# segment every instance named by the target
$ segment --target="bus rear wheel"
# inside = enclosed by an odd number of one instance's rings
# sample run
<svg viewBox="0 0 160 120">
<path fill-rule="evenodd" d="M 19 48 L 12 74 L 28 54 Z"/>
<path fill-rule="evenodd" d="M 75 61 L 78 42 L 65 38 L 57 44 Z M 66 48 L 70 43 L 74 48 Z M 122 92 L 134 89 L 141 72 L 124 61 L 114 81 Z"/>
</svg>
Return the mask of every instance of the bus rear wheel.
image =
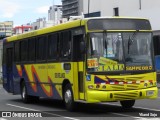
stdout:
<svg viewBox="0 0 160 120">
<path fill-rule="evenodd" d="M 28 95 L 26 87 L 25 82 L 22 82 L 21 87 L 21 97 L 23 102 L 25 103 L 29 103 L 30 101 L 30 96 Z"/>
<path fill-rule="evenodd" d="M 26 82 L 22 82 L 21 87 L 21 96 L 22 100 L 24 103 L 37 102 L 39 101 L 39 97 L 37 96 L 32 96 L 28 95 L 27 89 L 25 83 Z"/>
<path fill-rule="evenodd" d="M 70 84 L 67 84 L 65 87 L 63 97 L 65 105 L 67 110 L 72 111 L 76 110 L 75 109 L 75 102 L 74 101 L 72 88 Z"/>
<path fill-rule="evenodd" d="M 135 102 L 135 100 L 126 100 L 124 101 L 120 101 L 120 105 L 121 104 L 123 108 L 132 108 L 134 106 Z"/>
</svg>

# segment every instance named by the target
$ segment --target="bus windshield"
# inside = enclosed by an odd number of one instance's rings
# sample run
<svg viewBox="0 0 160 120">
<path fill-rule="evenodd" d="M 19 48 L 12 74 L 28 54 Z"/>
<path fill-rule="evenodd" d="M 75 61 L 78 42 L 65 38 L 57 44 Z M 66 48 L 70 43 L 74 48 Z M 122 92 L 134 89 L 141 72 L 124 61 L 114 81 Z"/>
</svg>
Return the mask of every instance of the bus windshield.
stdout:
<svg viewBox="0 0 160 120">
<path fill-rule="evenodd" d="M 137 32 L 125 32 L 119 33 L 121 32 L 111 33 L 105 33 L 107 32 L 101 33 L 90 33 L 89 35 L 90 37 L 88 46 L 87 61 L 87 65 L 88 71 L 92 71 L 96 72 L 96 71 L 100 72 L 111 71 L 121 71 L 128 70 L 126 71 L 133 70 L 151 70 L 153 69 L 152 65 L 151 44 L 151 33 L 143 32 L 139 32 L 135 31 Z"/>
</svg>

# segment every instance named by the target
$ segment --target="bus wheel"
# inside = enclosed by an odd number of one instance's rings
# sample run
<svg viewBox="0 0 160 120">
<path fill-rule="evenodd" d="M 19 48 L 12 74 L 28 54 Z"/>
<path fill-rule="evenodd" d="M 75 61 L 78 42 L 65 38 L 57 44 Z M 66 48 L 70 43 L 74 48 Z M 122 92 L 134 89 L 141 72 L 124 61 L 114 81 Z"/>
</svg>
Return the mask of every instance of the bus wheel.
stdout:
<svg viewBox="0 0 160 120">
<path fill-rule="evenodd" d="M 120 101 L 120 105 L 121 104 L 123 108 L 132 108 L 134 106 L 135 102 L 135 100 L 126 100 L 124 101 Z"/>
<path fill-rule="evenodd" d="M 21 97 L 23 102 L 25 103 L 29 103 L 30 101 L 30 97 L 27 93 L 27 91 L 26 86 L 24 81 L 21 85 Z"/>
<path fill-rule="evenodd" d="M 75 109 L 75 103 L 73 97 L 73 92 L 70 84 L 67 84 L 65 87 L 63 97 L 65 105 L 67 109 L 67 110 L 72 111 Z"/>
</svg>

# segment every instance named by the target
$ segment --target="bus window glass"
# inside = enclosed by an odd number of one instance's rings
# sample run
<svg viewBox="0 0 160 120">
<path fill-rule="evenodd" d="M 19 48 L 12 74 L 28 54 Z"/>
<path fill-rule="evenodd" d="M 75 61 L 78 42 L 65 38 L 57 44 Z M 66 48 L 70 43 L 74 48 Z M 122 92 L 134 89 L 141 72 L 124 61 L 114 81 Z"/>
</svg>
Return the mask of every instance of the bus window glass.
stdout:
<svg viewBox="0 0 160 120">
<path fill-rule="evenodd" d="M 37 52 L 36 50 L 37 54 L 37 60 L 40 61 L 38 60 L 42 61 L 40 60 L 46 60 L 46 50 L 47 40 L 45 36 L 40 36 L 42 37 L 38 37 L 37 42 L 37 48 L 36 46 Z"/>
<path fill-rule="evenodd" d="M 48 38 L 48 58 L 49 60 L 56 59 L 58 54 L 58 39 L 57 34 L 51 34 L 53 35 L 49 35 Z"/>
<path fill-rule="evenodd" d="M 15 54 L 15 58 L 14 56 L 15 62 L 19 62 L 20 60 L 20 54 L 19 56 L 20 52 L 19 50 L 20 46 L 19 48 L 19 42 L 15 42 L 14 48 Z"/>
<path fill-rule="evenodd" d="M 123 58 L 122 43 L 122 37 L 120 33 L 91 33 L 90 35 L 90 39 L 88 53 L 88 59 L 87 61 L 88 69 L 92 71 L 92 70 L 97 71 L 115 71 L 124 70 Z"/>
<path fill-rule="evenodd" d="M 89 71 L 116 71 L 124 70 L 128 71 L 132 70 L 136 71 L 137 70 L 153 70 L 153 62 L 151 52 L 151 33 L 145 33 L 139 32 L 135 31 L 137 32 L 133 32 L 113 33 L 90 33 L 90 38 L 89 43 L 87 65 Z"/>
<path fill-rule="evenodd" d="M 151 51 L 150 52 L 151 46 L 151 33 L 140 33 L 134 32 L 136 33 L 124 33 L 124 39 L 125 53 L 125 57 L 126 65 L 129 66 L 135 66 L 139 65 L 148 66 L 152 66 Z"/>
<path fill-rule="evenodd" d="M 71 32 L 69 31 L 65 32 L 63 32 L 61 38 L 61 50 L 62 48 L 61 53 L 63 59 L 70 59 L 71 57 Z"/>
<path fill-rule="evenodd" d="M 21 57 L 21 62 L 27 61 L 28 57 L 28 41 L 26 39 L 25 41 L 21 41 L 20 44 L 20 54 L 21 52 L 20 57 L 21 55 L 20 59 Z"/>
<path fill-rule="evenodd" d="M 29 61 L 35 61 L 35 49 L 36 51 L 35 47 L 36 43 L 35 45 L 35 38 L 31 38 L 33 39 L 29 39 L 28 44 L 28 48 L 29 54 L 28 52 L 29 55 L 29 59 L 28 57 Z"/>
</svg>

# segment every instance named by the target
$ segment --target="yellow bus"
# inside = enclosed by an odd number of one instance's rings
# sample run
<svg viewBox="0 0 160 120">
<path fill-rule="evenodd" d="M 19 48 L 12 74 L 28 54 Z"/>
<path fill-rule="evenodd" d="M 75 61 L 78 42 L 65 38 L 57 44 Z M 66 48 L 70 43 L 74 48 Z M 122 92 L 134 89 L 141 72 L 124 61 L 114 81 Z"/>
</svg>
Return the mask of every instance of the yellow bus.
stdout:
<svg viewBox="0 0 160 120">
<path fill-rule="evenodd" d="M 73 21 L 26 33 L 6 38 L 4 41 L 3 64 L 3 86 L 7 92 L 15 94 L 21 94 L 23 102 L 28 103 L 35 100 L 39 100 L 40 97 L 44 97 L 53 99 L 64 100 L 67 110 L 74 111 L 77 102 L 94 103 L 120 101 L 123 108 L 131 108 L 137 99 L 156 99 L 158 94 L 156 78 L 156 74 L 154 66 L 154 61 L 152 37 L 152 32 L 149 20 L 142 18 L 118 17 L 99 17 L 97 18 L 86 18 Z"/>
</svg>

